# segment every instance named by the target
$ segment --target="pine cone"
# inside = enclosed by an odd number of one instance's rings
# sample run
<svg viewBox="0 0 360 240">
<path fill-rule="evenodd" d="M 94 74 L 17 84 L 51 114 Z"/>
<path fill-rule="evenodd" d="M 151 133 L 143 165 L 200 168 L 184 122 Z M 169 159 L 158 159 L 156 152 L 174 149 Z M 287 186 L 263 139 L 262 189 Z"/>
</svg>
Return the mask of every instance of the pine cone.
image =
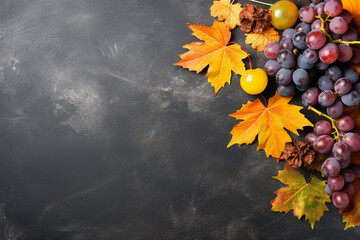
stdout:
<svg viewBox="0 0 360 240">
<path fill-rule="evenodd" d="M 302 166 L 303 162 L 308 163 L 306 164 L 311 164 L 314 159 L 315 154 L 316 152 L 312 147 L 310 143 L 300 142 L 294 140 L 291 142 L 286 143 L 284 151 L 280 159 L 284 160 L 285 159 L 290 166 L 294 168 L 298 168 Z"/>
<path fill-rule="evenodd" d="M 257 33 L 265 31 L 265 29 L 269 27 L 271 23 L 271 19 L 272 19 L 270 10 L 263 9 L 254 5 L 250 4 L 246 4 L 240 14 L 241 30 L 245 32 L 246 33 Z"/>
</svg>

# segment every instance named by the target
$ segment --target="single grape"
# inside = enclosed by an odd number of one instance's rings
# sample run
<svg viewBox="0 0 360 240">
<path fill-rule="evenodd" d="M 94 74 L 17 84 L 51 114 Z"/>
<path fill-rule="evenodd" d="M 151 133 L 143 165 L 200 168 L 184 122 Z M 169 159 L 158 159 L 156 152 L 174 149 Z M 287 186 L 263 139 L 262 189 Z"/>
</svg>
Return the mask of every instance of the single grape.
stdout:
<svg viewBox="0 0 360 240">
<path fill-rule="evenodd" d="M 313 130 L 315 134 L 315 135 L 319 136 L 323 135 L 327 135 L 331 133 L 332 131 L 332 126 L 329 122 L 324 120 L 320 120 L 314 125 L 314 129 Z"/>
<path fill-rule="evenodd" d="M 353 90 L 348 93 L 344 95 L 341 96 L 341 101 L 342 101 L 344 105 L 349 106 L 355 106 L 359 104 L 360 102 L 360 94 L 355 90 Z"/>
<path fill-rule="evenodd" d="M 276 59 L 278 54 L 281 49 L 280 45 L 278 43 L 272 42 L 273 43 L 269 43 L 265 46 L 264 51 L 264 55 L 269 59 L 277 60 Z"/>
<path fill-rule="evenodd" d="M 360 83 L 356 83 L 354 86 L 354 90 L 356 90 L 360 95 Z"/>
<path fill-rule="evenodd" d="M 284 68 L 281 68 L 276 74 L 276 82 L 280 85 L 287 85 L 291 83 L 292 81 L 292 71 L 288 69 Z"/>
<path fill-rule="evenodd" d="M 351 169 L 354 171 L 356 178 L 360 178 L 360 166 L 358 165 L 351 165 L 350 168 Z"/>
<path fill-rule="evenodd" d="M 341 131 L 347 132 L 352 130 L 355 126 L 355 122 L 353 118 L 349 116 L 343 116 L 338 119 L 337 120 L 336 124 L 337 128 Z"/>
<path fill-rule="evenodd" d="M 305 32 L 306 34 L 310 32 L 311 30 L 311 25 L 307 23 L 303 22 L 301 22 L 295 27 L 295 31 L 298 32 Z"/>
<path fill-rule="evenodd" d="M 350 27 L 342 36 L 342 40 L 345 41 L 357 41 L 358 39 L 358 33 L 354 28 Z"/>
<path fill-rule="evenodd" d="M 267 74 L 267 75 L 271 76 L 275 76 L 278 71 L 281 67 L 281 65 L 277 62 L 279 61 L 273 60 L 268 60 L 265 64 L 265 71 Z"/>
<path fill-rule="evenodd" d="M 350 182 L 345 182 L 343 189 L 341 191 L 345 192 L 346 193 L 351 196 L 355 193 L 355 189 L 354 185 Z"/>
<path fill-rule="evenodd" d="M 318 30 L 313 30 L 307 34 L 306 41 L 307 46 L 311 49 L 312 49 L 316 50 L 321 48 L 325 43 L 326 41 L 326 37 L 324 33 L 322 31 Z"/>
<path fill-rule="evenodd" d="M 353 52 L 353 54 L 349 62 L 349 64 L 353 65 L 357 65 L 360 64 L 360 51 L 356 48 L 352 48 Z"/>
<path fill-rule="evenodd" d="M 287 38 L 283 38 L 280 42 L 280 45 L 282 49 L 287 49 L 291 51 L 294 49 L 294 45 L 291 39 Z"/>
<path fill-rule="evenodd" d="M 335 100 L 336 100 L 335 97 L 334 93 L 330 90 L 326 90 L 322 92 L 321 92 L 318 97 L 318 103 L 323 107 L 329 107 L 334 104 Z"/>
<path fill-rule="evenodd" d="M 341 169 L 344 169 L 348 167 L 351 161 L 350 157 L 349 159 L 345 160 L 346 161 L 341 161 L 339 162 L 341 166 Z"/>
<path fill-rule="evenodd" d="M 330 90 L 332 91 L 334 88 L 334 82 L 329 79 L 325 76 L 321 76 L 318 80 L 318 86 L 321 91 Z"/>
<path fill-rule="evenodd" d="M 293 83 L 289 83 L 291 84 L 285 86 L 281 85 L 278 86 L 277 91 L 278 92 L 280 96 L 285 97 L 291 96 L 295 91 L 295 85 Z"/>
<path fill-rule="evenodd" d="M 318 102 L 318 95 L 320 94 L 320 90 L 318 88 L 314 87 L 310 88 L 302 95 L 302 102 L 304 106 L 313 106 L 317 104 Z"/>
<path fill-rule="evenodd" d="M 338 61 L 343 62 L 347 62 L 352 58 L 353 52 L 352 48 L 349 46 L 345 44 L 339 44 L 338 46 L 339 50 L 339 54 Z"/>
<path fill-rule="evenodd" d="M 325 74 L 328 78 L 329 79 L 335 82 L 338 79 L 342 76 L 342 72 L 340 68 L 337 66 L 332 66 L 328 68 L 325 72 Z"/>
<path fill-rule="evenodd" d="M 303 87 L 309 85 L 310 81 L 310 79 L 308 73 L 303 69 L 298 69 L 293 72 L 293 74 L 292 79 L 296 86 L 301 86 Z"/>
<path fill-rule="evenodd" d="M 348 10 L 344 9 L 343 10 L 339 16 L 343 18 L 348 24 L 352 21 L 352 15 Z"/>
<path fill-rule="evenodd" d="M 295 84 L 296 89 L 301 92 L 303 92 L 309 89 L 310 88 L 310 84 L 304 85 L 305 86 L 300 86 Z"/>
<path fill-rule="evenodd" d="M 357 83 L 359 79 L 359 75 L 355 69 L 351 68 L 348 68 L 344 70 L 344 77 L 345 77 L 350 80 L 352 84 L 353 84 Z"/>
<path fill-rule="evenodd" d="M 324 7 L 324 12 L 328 15 L 332 17 L 335 17 L 342 13 L 343 7 L 342 2 L 339 0 L 331 0 L 327 2 L 326 3 Z"/>
<path fill-rule="evenodd" d="M 334 177 L 340 174 L 341 166 L 339 162 L 334 158 L 327 158 L 322 165 L 321 169 L 323 174 L 326 176 L 330 177 Z"/>
<path fill-rule="evenodd" d="M 282 34 L 282 38 L 284 39 L 284 38 L 288 39 L 292 39 L 296 32 L 295 29 L 291 28 L 287 28 L 289 29 L 284 30 Z"/>
<path fill-rule="evenodd" d="M 331 117 L 335 119 L 339 118 L 343 113 L 343 103 L 341 101 L 337 100 L 334 104 L 329 107 L 327 107 L 327 114 Z"/>
<path fill-rule="evenodd" d="M 319 53 L 319 56 L 322 62 L 323 61 L 325 63 L 330 64 L 336 61 L 339 55 L 339 51 L 336 45 L 332 43 L 327 43 L 320 49 Z M 295 35 L 294 38 L 296 35 L 295 33 Z M 295 43 L 294 44 L 295 46 Z"/>
<path fill-rule="evenodd" d="M 360 136 L 357 134 L 351 132 L 347 132 L 349 133 L 346 133 L 344 138 L 341 140 L 343 141 L 347 144 L 352 152 L 356 152 L 360 150 Z"/>
<path fill-rule="evenodd" d="M 334 141 L 330 136 L 326 135 L 321 135 L 314 140 L 313 145 L 314 149 L 320 153 L 324 153 L 322 154 L 329 153 L 333 147 Z"/>
<path fill-rule="evenodd" d="M 314 64 L 319 60 L 318 51 L 310 49 L 311 48 L 307 48 L 302 54 L 303 57 L 304 55 L 304 60 L 308 63 L 313 65 Z"/>
<path fill-rule="evenodd" d="M 319 70 L 326 70 L 329 66 L 329 65 L 320 60 L 315 64 L 315 67 Z"/>
<path fill-rule="evenodd" d="M 307 48 L 306 41 L 306 35 L 308 35 L 304 32 L 297 32 L 293 37 L 293 43 L 295 47 L 302 50 Z"/>
<path fill-rule="evenodd" d="M 268 78 L 264 70 L 260 68 L 255 68 L 257 69 L 250 69 L 246 70 L 245 74 L 241 76 L 240 80 L 240 84 L 242 88 L 245 92 L 249 94 L 254 95 L 258 94 L 264 91 L 268 83 Z M 276 60 L 271 60 L 274 61 Z"/>
<path fill-rule="evenodd" d="M 326 184 L 325 189 L 325 191 L 328 195 L 333 196 L 333 194 L 336 192 L 332 190 L 331 190 L 329 186 L 327 185 L 329 184 Z"/>
<path fill-rule="evenodd" d="M 352 86 L 352 84 L 349 79 L 342 77 L 344 78 L 340 78 L 335 82 L 334 86 L 334 90 L 339 94 L 342 95 L 347 93 L 351 90 Z"/>
<path fill-rule="evenodd" d="M 311 64 L 309 59 L 308 59 L 302 54 L 299 56 L 298 57 L 296 61 L 297 61 L 297 66 L 301 69 L 309 70 L 309 69 L 313 68 L 314 64 Z"/>
<path fill-rule="evenodd" d="M 334 33 L 340 35 L 344 34 L 348 29 L 348 24 L 343 18 L 338 16 L 338 17 L 333 18 L 329 25 L 330 30 Z"/>
<path fill-rule="evenodd" d="M 294 67 L 296 63 L 296 59 L 294 53 L 291 51 L 287 49 L 282 49 L 278 54 L 277 59 L 278 63 L 282 66 L 281 67 L 290 69 Z"/>
<path fill-rule="evenodd" d="M 352 182 L 355 180 L 356 176 L 353 170 L 349 169 L 343 169 L 342 171 L 341 169 L 340 175 L 344 178 L 345 182 L 351 183 Z"/>
<path fill-rule="evenodd" d="M 311 29 L 314 30 L 321 30 L 322 23 L 320 19 L 318 19 L 314 21 L 311 25 Z M 324 28 L 326 32 L 329 32 L 329 26 L 328 22 L 324 22 Z"/>
<path fill-rule="evenodd" d="M 327 16 L 327 15 L 324 10 L 325 3 L 323 2 L 321 2 L 317 4 L 314 8 L 314 9 L 316 13 L 316 15 L 320 15 L 324 20 Z"/>
<path fill-rule="evenodd" d="M 273 3 L 269 9 L 272 13 L 272 20 L 271 24 L 276 28 L 280 30 L 284 30 L 293 26 L 296 22 L 298 18 L 298 9 L 296 5 L 293 2 L 285 0 L 284 0 Z"/>
<path fill-rule="evenodd" d="M 316 13 L 314 9 L 309 6 L 303 6 L 305 7 L 301 7 L 299 11 L 299 16 L 300 20 L 306 23 L 312 23 L 315 19 L 315 17 Z"/>
<path fill-rule="evenodd" d="M 339 175 L 332 177 L 328 177 L 327 185 L 328 184 L 330 188 L 331 189 L 334 191 L 338 191 L 342 189 L 345 183 L 345 182 L 342 176 L 340 175 Z"/>
<path fill-rule="evenodd" d="M 349 205 L 350 201 L 348 196 L 345 192 L 339 191 L 336 192 L 335 191 L 332 197 L 332 201 L 334 206 L 340 209 L 345 208 Z"/>
<path fill-rule="evenodd" d="M 318 137 L 314 134 L 316 133 L 311 132 L 309 133 L 305 136 L 305 141 L 309 143 L 313 144 L 314 140 Z"/>
<path fill-rule="evenodd" d="M 347 144 L 345 142 L 341 141 L 334 143 L 334 145 L 332 151 L 334 158 L 339 161 L 343 161 L 347 160 L 350 156 L 351 155 L 351 151 Z"/>
</svg>

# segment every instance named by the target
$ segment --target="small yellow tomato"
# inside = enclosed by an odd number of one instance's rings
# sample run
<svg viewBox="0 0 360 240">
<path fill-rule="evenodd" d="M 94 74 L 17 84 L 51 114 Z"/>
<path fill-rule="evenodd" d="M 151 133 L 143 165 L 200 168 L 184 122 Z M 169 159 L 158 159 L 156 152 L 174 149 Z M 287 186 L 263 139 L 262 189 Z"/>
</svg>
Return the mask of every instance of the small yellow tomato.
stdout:
<svg viewBox="0 0 360 240">
<path fill-rule="evenodd" d="M 246 71 L 245 75 L 242 75 L 240 80 L 240 84 L 243 90 L 247 93 L 251 95 L 255 95 L 260 93 L 264 91 L 268 83 L 268 78 L 266 72 L 262 69 L 258 68 L 256 69 L 252 69 L 246 70 Z"/>
<path fill-rule="evenodd" d="M 296 5 L 292 2 L 287 0 L 283 0 L 275 3 L 269 8 L 272 12 L 272 20 L 271 24 L 276 28 L 280 30 L 284 30 L 293 26 L 296 22 L 298 18 L 298 9 Z"/>
</svg>

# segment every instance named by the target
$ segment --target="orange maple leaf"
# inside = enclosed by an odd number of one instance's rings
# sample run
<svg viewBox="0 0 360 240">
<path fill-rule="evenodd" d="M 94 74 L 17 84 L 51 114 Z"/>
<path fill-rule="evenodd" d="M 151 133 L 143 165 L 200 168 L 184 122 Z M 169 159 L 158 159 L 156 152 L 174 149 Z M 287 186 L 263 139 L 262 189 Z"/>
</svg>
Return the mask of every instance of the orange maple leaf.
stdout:
<svg viewBox="0 0 360 240">
<path fill-rule="evenodd" d="M 343 222 L 345 222 L 345 229 L 352 227 L 359 226 L 360 224 L 360 179 L 356 179 L 353 183 L 355 187 L 356 191 L 352 197 L 350 197 L 350 201 L 349 206 L 345 209 L 340 209 L 340 214 L 342 211 L 343 215 Z"/>
<path fill-rule="evenodd" d="M 232 5 L 233 1 L 231 3 L 230 0 L 220 0 L 218 1 L 214 1 L 213 4 L 210 9 L 211 13 L 211 16 L 216 17 L 218 17 L 220 21 L 225 19 L 224 23 L 232 29 L 236 27 L 238 25 L 240 25 L 240 20 L 239 16 L 241 11 L 242 11 L 241 4 L 237 3 Z"/>
<path fill-rule="evenodd" d="M 215 95 L 226 83 L 230 83 L 232 71 L 241 75 L 245 73 L 245 66 L 242 60 L 248 56 L 247 53 L 242 50 L 240 45 L 236 44 L 228 45 L 231 37 L 230 28 L 221 22 L 214 21 L 213 26 L 209 27 L 200 24 L 196 25 L 188 25 L 193 32 L 192 34 L 205 42 L 193 42 L 182 47 L 189 49 L 189 51 L 179 55 L 182 60 L 174 64 L 198 73 L 204 69 L 208 64 L 209 66 L 207 74 L 208 80 L 215 89 Z"/>
<path fill-rule="evenodd" d="M 245 34 L 246 36 L 245 43 L 248 44 L 252 44 L 252 48 L 253 48 L 259 51 L 264 51 L 265 46 L 269 43 L 279 41 L 280 37 L 278 32 L 273 27 L 269 27 L 267 30 L 261 33 L 257 33 Z"/>
<path fill-rule="evenodd" d="M 283 212 L 287 213 L 292 209 L 294 214 L 299 220 L 304 214 L 306 219 L 311 224 L 311 228 L 314 228 L 315 222 L 320 220 L 325 211 L 329 211 L 326 205 L 326 202 L 331 202 L 329 195 L 325 191 L 325 181 L 319 180 L 317 177 L 313 176 L 310 182 L 306 182 L 303 175 L 293 169 L 286 163 L 283 171 L 279 171 L 278 175 L 272 178 L 279 180 L 288 187 L 283 187 L 274 192 L 278 196 L 269 202 L 272 204 L 272 211 Z"/>
<path fill-rule="evenodd" d="M 359 27 L 360 25 L 360 8 L 359 1 L 349 0 L 342 0 L 343 8 L 347 10 L 352 14 L 353 20 Z"/>
<path fill-rule="evenodd" d="M 285 128 L 297 135 L 299 135 L 296 129 L 303 129 L 304 126 L 314 126 L 311 122 L 307 120 L 305 116 L 299 112 L 303 107 L 288 104 L 292 97 L 282 97 L 276 92 L 275 96 L 269 99 L 269 103 L 268 106 L 264 106 L 258 98 L 253 102 L 249 102 L 243 105 L 241 109 L 230 115 L 230 116 L 243 121 L 236 125 L 234 127 L 231 132 L 232 138 L 228 146 L 229 147 L 235 144 L 250 144 L 254 141 L 256 136 L 258 135 L 258 145 L 257 150 L 264 149 L 267 156 L 271 155 L 275 158 L 279 158 L 284 149 L 286 141 L 290 143 L 291 139 Z"/>
</svg>

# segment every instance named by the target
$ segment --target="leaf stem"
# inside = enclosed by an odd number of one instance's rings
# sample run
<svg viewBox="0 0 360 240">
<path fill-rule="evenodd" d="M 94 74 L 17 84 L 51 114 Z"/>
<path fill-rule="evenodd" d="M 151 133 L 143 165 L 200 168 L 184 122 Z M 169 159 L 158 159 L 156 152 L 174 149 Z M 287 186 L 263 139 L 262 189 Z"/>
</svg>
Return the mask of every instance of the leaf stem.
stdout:
<svg viewBox="0 0 360 240">
<path fill-rule="evenodd" d="M 265 105 L 265 107 L 268 107 L 268 103 L 265 97 L 260 93 L 259 95 L 263 98 Z"/>
<path fill-rule="evenodd" d="M 271 4 L 259 1 L 255 0 L 248 0 L 252 2 L 258 3 L 269 6 L 272 6 L 274 4 Z"/>
<path fill-rule="evenodd" d="M 324 25 L 325 22 L 327 21 L 331 22 L 331 21 L 328 17 L 324 20 L 320 15 L 319 15 L 315 17 L 321 20 L 321 27 L 320 29 L 326 36 L 331 42 L 337 44 L 335 43 L 345 44 L 349 46 L 351 44 L 360 44 L 360 41 L 345 41 L 341 39 L 339 39 L 333 40 L 331 36 L 326 31 Z"/>
<path fill-rule="evenodd" d="M 329 116 L 319 111 L 313 107 L 311 106 L 309 106 L 308 109 L 316 113 L 320 116 L 322 116 L 330 120 L 331 121 L 332 127 L 335 131 L 331 133 L 334 135 L 334 140 L 338 142 L 339 141 L 341 141 L 341 137 L 343 137 L 343 135 L 341 135 L 337 127 L 336 126 L 337 121 Z"/>
</svg>

